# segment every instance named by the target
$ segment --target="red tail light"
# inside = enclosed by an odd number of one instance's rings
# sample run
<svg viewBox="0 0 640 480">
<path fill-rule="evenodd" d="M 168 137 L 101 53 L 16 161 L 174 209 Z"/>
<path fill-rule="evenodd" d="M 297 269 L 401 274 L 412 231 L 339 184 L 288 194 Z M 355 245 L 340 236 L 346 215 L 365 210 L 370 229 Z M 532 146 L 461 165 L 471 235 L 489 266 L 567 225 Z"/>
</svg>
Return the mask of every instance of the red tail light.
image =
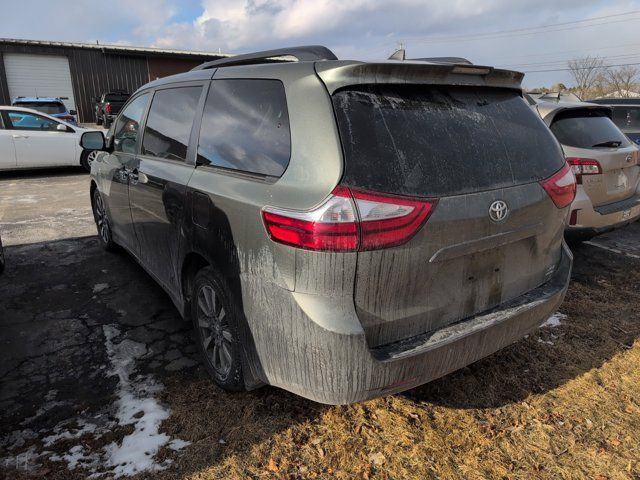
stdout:
<svg viewBox="0 0 640 480">
<path fill-rule="evenodd" d="M 304 249 L 328 251 L 360 251 L 384 248 L 405 243 L 417 233 L 431 214 L 436 204 L 435 200 L 423 200 L 359 191 L 340 186 L 334 189 L 332 193 L 323 204 L 313 210 L 304 212 L 265 207 L 262 213 L 264 223 L 271 239 L 277 242 Z"/>
<path fill-rule="evenodd" d="M 571 167 L 566 163 L 564 167 L 549 178 L 540 182 L 540 183 L 555 204 L 557 208 L 564 208 L 573 202 L 576 192 L 576 180 Z"/>
<path fill-rule="evenodd" d="M 593 175 L 602 173 L 602 169 L 598 161 L 593 159 L 583 158 L 569 157 L 566 159 L 571 167 L 573 172 L 576 178 L 576 184 L 582 184 L 582 175 Z"/>
<path fill-rule="evenodd" d="M 104 109 L 106 114 L 111 114 L 112 109 L 110 103 L 106 103 Z"/>
</svg>

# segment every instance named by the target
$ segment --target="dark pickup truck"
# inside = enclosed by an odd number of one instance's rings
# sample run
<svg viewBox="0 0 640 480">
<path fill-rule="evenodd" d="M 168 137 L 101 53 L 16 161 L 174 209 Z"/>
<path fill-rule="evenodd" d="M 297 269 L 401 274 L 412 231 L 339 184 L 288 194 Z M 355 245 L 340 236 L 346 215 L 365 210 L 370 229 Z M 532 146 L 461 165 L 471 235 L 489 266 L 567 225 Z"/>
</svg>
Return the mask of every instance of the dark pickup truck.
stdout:
<svg viewBox="0 0 640 480">
<path fill-rule="evenodd" d="M 96 97 L 95 112 L 95 123 L 98 125 L 102 125 L 106 128 L 109 128 L 113 120 L 117 115 L 130 96 L 130 93 L 123 90 L 113 90 L 111 91 L 102 93 L 100 96 Z"/>
</svg>

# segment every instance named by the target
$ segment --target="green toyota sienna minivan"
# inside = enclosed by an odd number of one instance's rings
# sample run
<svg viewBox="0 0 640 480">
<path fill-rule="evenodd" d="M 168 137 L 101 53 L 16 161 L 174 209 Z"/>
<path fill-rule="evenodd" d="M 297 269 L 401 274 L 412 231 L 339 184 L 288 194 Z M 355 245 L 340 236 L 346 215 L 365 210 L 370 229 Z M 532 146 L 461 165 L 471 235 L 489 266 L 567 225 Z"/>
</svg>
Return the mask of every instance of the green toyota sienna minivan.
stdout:
<svg viewBox="0 0 640 480">
<path fill-rule="evenodd" d="M 314 46 L 268 51 L 208 62 L 189 72 L 153 81 L 133 94 L 104 139 L 100 132 L 86 133 L 81 142 L 84 149 L 101 150 L 91 168 L 91 197 L 100 240 L 106 249 L 123 246 L 167 292 L 183 316 L 193 322 L 204 363 L 215 381 L 226 390 L 239 391 L 269 383 L 322 403 L 343 404 L 410 389 L 460 368 L 516 341 L 540 325 L 559 307 L 569 282 L 572 256 L 562 240 L 567 210 L 575 195 L 575 180 L 553 135 L 521 96 L 521 73 L 474 65 L 454 59 L 393 60 L 377 62 L 339 61 L 327 48 Z"/>
</svg>

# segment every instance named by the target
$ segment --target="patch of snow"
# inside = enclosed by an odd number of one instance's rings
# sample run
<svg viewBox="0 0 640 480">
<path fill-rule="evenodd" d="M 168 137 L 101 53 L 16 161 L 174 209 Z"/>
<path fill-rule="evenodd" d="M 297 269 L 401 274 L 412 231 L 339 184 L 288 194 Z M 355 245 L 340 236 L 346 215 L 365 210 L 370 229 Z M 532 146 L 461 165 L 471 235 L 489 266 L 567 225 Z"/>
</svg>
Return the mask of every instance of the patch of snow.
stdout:
<svg viewBox="0 0 640 480">
<path fill-rule="evenodd" d="M 544 340 L 540 338 L 537 339 L 538 343 L 540 343 L 548 345 L 554 345 L 554 343 L 552 341 Z"/>
<path fill-rule="evenodd" d="M 0 459 L 0 465 L 6 467 L 13 468 L 19 471 L 30 472 L 36 471 L 39 467 L 38 459 L 46 452 L 41 453 L 37 453 L 35 447 L 31 446 L 28 450 L 17 455 Z"/>
<path fill-rule="evenodd" d="M 61 461 L 66 461 L 70 470 L 75 470 L 78 466 L 89 469 L 94 468 L 100 463 L 100 456 L 95 453 L 88 453 L 82 445 L 76 445 L 69 450 L 69 452 L 61 457 L 57 456 Z M 51 460 L 56 460 L 52 457 L 50 457 Z"/>
<path fill-rule="evenodd" d="M 86 434 L 96 432 L 97 427 L 95 424 L 87 422 L 82 419 L 78 421 L 79 428 L 73 428 L 63 429 L 66 427 L 66 423 L 58 424 L 54 429 L 54 434 L 43 438 L 42 440 L 44 447 L 50 447 L 61 440 L 76 439 L 81 437 Z"/>
<path fill-rule="evenodd" d="M 169 441 L 168 447 L 173 450 L 178 451 L 190 445 L 191 443 L 192 442 L 182 440 L 180 439 L 175 439 L 170 442 Z"/>
<path fill-rule="evenodd" d="M 552 328 L 560 326 L 562 324 L 562 320 L 565 320 L 568 316 L 559 312 L 556 312 L 551 316 L 540 326 L 541 328 L 546 327 L 550 327 Z"/>
<path fill-rule="evenodd" d="M 107 283 L 99 283 L 93 286 L 93 293 L 99 293 L 103 291 L 108 288 L 109 288 L 109 284 Z"/>
<path fill-rule="evenodd" d="M 154 397 L 164 387 L 156 381 L 153 376 L 136 374 L 135 362 L 147 353 L 146 345 L 126 338 L 117 343 L 120 332 L 115 325 L 104 325 L 103 329 L 106 349 L 110 362 L 109 375 L 117 376 L 115 422 L 110 419 L 112 411 L 92 415 L 89 419 L 82 418 L 63 422 L 54 427 L 52 434 L 41 439 L 43 447 L 49 447 L 63 440 L 76 440 L 65 453 L 55 453 L 48 451 L 37 453 L 34 447 L 18 455 L 0 458 L 0 464 L 23 470 L 38 468 L 37 460 L 43 456 L 57 462 L 65 462 L 70 470 L 85 469 L 90 473 L 88 478 L 98 478 L 106 474 L 117 478 L 144 472 L 152 472 L 166 469 L 171 463 L 170 459 L 160 463 L 155 460 L 156 455 L 163 446 L 178 452 L 191 443 L 160 432 L 160 426 L 171 414 L 170 409 Z M 81 439 L 86 435 L 99 438 L 116 427 L 133 425 L 133 432 L 118 442 L 113 442 L 105 446 L 102 452 L 91 451 Z M 38 438 L 38 433 L 31 430 L 20 430 L 0 437 L 0 446 L 8 451 L 25 445 L 27 440 Z M 51 390 L 45 397 L 46 402 L 37 415 L 43 414 L 61 402 L 56 401 L 57 391 Z M 111 471 L 104 472 L 105 467 Z"/>
<path fill-rule="evenodd" d="M 154 457 L 164 445 L 177 450 L 189 444 L 179 439 L 172 440 L 167 434 L 160 433 L 160 424 L 170 416 L 170 409 L 158 401 L 153 395 L 163 388 L 150 376 L 137 376 L 132 379 L 135 359 L 142 357 L 146 352 L 146 346 L 129 339 L 125 339 L 118 343 L 113 342 L 120 332 L 116 327 L 108 325 L 103 327 L 106 340 L 106 349 L 112 365 L 111 374 L 119 377 L 117 392 L 118 397 L 116 417 L 119 425 L 133 425 L 134 431 L 128 435 L 119 443 L 113 442 L 105 447 L 106 465 L 113 468 L 112 472 L 117 477 L 148 471 L 160 471 L 168 465 L 156 463 Z"/>
</svg>

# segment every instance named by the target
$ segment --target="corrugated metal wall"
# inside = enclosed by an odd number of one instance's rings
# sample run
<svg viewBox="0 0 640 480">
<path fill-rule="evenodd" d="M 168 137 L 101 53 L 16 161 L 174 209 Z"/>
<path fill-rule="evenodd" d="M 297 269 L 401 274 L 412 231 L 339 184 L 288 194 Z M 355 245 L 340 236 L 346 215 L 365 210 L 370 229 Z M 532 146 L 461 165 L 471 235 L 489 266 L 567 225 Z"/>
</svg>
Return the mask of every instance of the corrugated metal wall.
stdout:
<svg viewBox="0 0 640 480">
<path fill-rule="evenodd" d="M 174 74 L 183 64 L 185 71 L 206 60 L 212 60 L 217 57 L 186 58 L 171 54 L 161 55 L 147 55 L 143 53 L 116 52 L 105 49 L 58 46 L 35 45 L 6 42 L 0 42 L 0 104 L 10 104 L 11 100 L 8 89 L 4 64 L 3 53 L 14 53 L 64 55 L 68 57 L 76 105 L 80 122 L 94 122 L 94 98 L 104 91 L 116 88 L 132 92 L 149 81 L 149 61 L 154 65 L 154 75 L 162 71 L 170 71 Z"/>
</svg>

